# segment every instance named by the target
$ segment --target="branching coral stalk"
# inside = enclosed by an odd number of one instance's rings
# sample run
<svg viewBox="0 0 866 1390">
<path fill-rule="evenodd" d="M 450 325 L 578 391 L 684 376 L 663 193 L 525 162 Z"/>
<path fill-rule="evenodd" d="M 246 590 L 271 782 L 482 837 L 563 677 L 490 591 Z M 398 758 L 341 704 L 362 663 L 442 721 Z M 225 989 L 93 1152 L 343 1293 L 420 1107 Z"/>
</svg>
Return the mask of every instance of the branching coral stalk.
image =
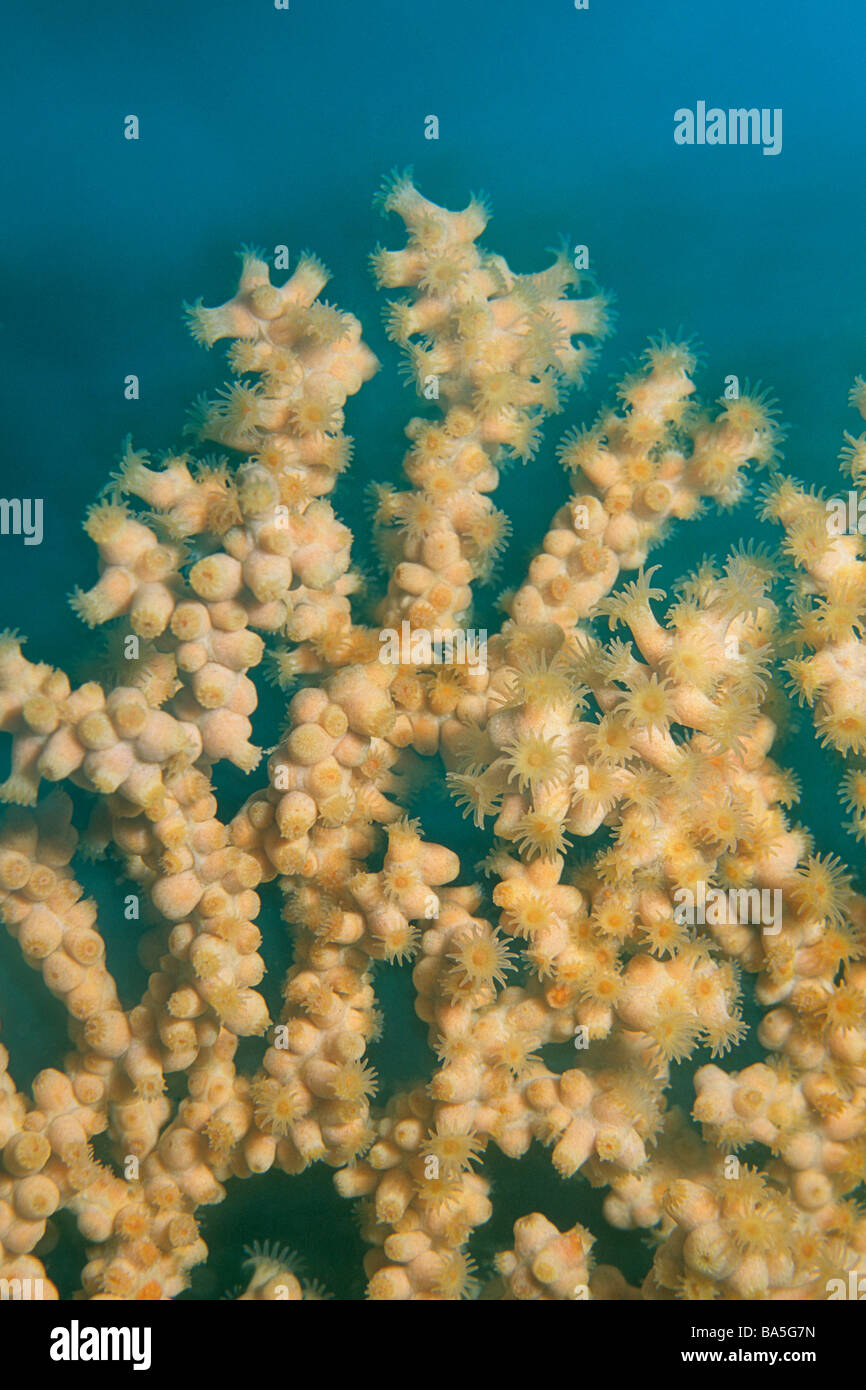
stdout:
<svg viewBox="0 0 866 1390">
<path fill-rule="evenodd" d="M 503 599 L 507 617 L 482 661 L 437 663 L 431 649 L 384 650 L 381 630 L 462 631 L 509 533 L 490 497 L 509 458 L 532 460 L 544 420 L 583 379 L 608 324 L 604 297 L 559 255 L 547 270 L 522 276 L 480 245 L 489 214 L 478 199 L 456 214 L 435 206 L 403 175 L 385 185 L 382 207 L 403 219 L 407 244 L 372 257 L 379 285 L 408 292 L 388 307 L 387 327 L 428 410 L 408 423 L 407 489 L 376 488 L 374 531 L 389 576 L 368 624 L 352 608 L 351 534 L 325 499 L 350 458 L 345 405 L 378 366 L 354 317 L 319 300 L 328 273 L 307 255 L 279 288 L 261 256 L 246 253 L 237 294 L 220 308 L 191 307 L 192 332 L 207 346 L 228 337 L 233 382 L 196 412 L 196 430 L 241 460 L 172 453 L 158 464 L 130 446 L 85 525 L 99 552 L 99 580 L 72 600 L 79 617 L 138 645 L 138 658 L 112 680 L 73 687 L 63 671 L 27 661 L 15 634 L 0 640 L 0 727 L 11 736 L 11 770 L 0 792 L 14 806 L 0 832 L 0 916 L 67 1013 L 74 1051 L 21 1095 L 0 1055 L 0 1276 L 44 1277 L 40 1243 L 56 1210 L 69 1208 L 90 1246 L 81 1286 L 86 1297 L 173 1298 L 207 1254 L 195 1214 L 225 1197 L 229 1180 L 328 1163 L 342 1197 L 360 1202 L 368 1296 L 378 1299 L 824 1298 L 829 1278 L 866 1267 L 866 1222 L 852 1197 L 866 1172 L 866 907 L 846 869 L 786 818 L 798 780 L 775 760 L 779 698 L 773 671 L 797 642 L 787 672 L 817 710 L 818 733 L 840 753 L 863 752 L 857 723 L 864 701 L 862 538 L 827 531 L 825 503 L 776 471 L 781 435 L 765 395 L 698 405 L 690 348 L 656 340 L 592 426 L 567 433 L 558 453 L 573 482 L 524 578 Z M 519 1159 L 536 1140 L 549 1148 L 556 1173 L 607 1189 L 604 1216 L 614 1227 L 653 1230 L 657 1254 L 640 1288 L 592 1258 L 597 1234 L 578 1224 L 562 1234 L 538 1211 L 516 1221 L 513 1247 L 479 1270 L 470 1242 L 493 1212 L 486 1149 Z M 147 896 L 154 929 L 142 943 L 150 979 L 140 1004 L 125 1010 L 105 965 L 98 906 L 86 900 L 69 867 L 77 841 L 63 779 L 92 803 L 86 845 L 114 857 Z M 785 529 L 784 551 L 796 568 L 797 626 L 790 632 L 779 593 L 780 561 L 749 544 L 699 566 L 669 599 L 645 563 L 675 525 L 742 503 L 759 468 L 771 469 L 764 507 Z M 377 963 L 407 961 L 436 1065 L 424 1083 L 383 1098 L 366 1050 L 385 1027 L 373 990 Z M 406 802 L 420 762 L 439 758 L 457 806 L 491 837 L 486 886 L 468 880 L 455 849 L 428 841 Z M 260 886 L 276 881 L 295 948 L 275 1022 L 261 995 Z M 245 1299 L 320 1298 L 278 1247 L 253 1246 Z M 291 698 L 262 777 L 252 722 L 264 660 Z M 690 1117 L 667 1105 L 672 1066 L 707 1048 Z M 216 812 L 222 761 L 253 777 L 252 790 L 227 823 Z M 738 1067 L 732 1053 L 756 1008 L 765 1061 Z M 844 784 L 859 835 L 866 811 L 862 770 L 856 762 Z M 262 1037 L 260 1063 L 249 1075 L 234 1065 L 239 1039 Z M 91 1140 L 105 1132 L 118 1172 L 94 1159 Z M 859 481 L 863 440 L 848 439 L 843 461 Z M 756 1143 L 769 1153 L 761 1172 L 736 1156 Z"/>
</svg>

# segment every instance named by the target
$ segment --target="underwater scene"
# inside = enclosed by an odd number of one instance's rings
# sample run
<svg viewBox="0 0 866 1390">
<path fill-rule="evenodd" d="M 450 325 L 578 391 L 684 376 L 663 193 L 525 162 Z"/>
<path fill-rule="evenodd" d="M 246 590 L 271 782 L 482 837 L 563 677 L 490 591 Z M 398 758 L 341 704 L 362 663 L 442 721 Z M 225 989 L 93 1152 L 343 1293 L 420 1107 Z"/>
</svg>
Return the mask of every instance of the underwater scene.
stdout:
<svg viewBox="0 0 866 1390">
<path fill-rule="evenodd" d="M 0 672 L 0 1301 L 360 1301 L 833 1302 L 866 1298 L 866 288 L 861 15 L 840 4 L 441 0 L 431 7 L 390 0 L 220 0 L 125 9 L 95 0 L 82 15 L 39 1 L 6 19 Z"/>
</svg>

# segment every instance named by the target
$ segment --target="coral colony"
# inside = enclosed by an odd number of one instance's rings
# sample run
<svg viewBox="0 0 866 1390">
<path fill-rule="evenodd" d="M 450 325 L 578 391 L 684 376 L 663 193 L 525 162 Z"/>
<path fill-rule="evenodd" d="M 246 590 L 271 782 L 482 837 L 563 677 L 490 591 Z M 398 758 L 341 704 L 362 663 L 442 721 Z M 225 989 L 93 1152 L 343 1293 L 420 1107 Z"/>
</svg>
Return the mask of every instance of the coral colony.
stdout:
<svg viewBox="0 0 866 1390">
<path fill-rule="evenodd" d="M 851 759 L 842 787 L 853 837 L 866 839 L 866 563 L 860 530 L 828 523 L 828 502 L 781 471 L 776 413 L 766 396 L 733 393 L 713 408 L 696 404 L 689 347 L 654 341 L 597 422 L 567 435 L 558 453 L 573 482 L 522 582 L 503 598 L 507 618 L 471 662 L 430 637 L 469 629 L 474 583 L 487 582 L 510 525 L 490 499 L 507 460 L 533 458 L 543 420 L 584 377 L 607 325 L 605 302 L 562 252 L 546 270 L 522 276 L 478 244 L 489 216 L 480 200 L 452 213 L 426 200 L 404 175 L 385 186 L 383 206 L 406 224 L 405 245 L 372 257 L 379 286 L 397 291 L 386 318 L 428 412 L 407 424 L 406 487 L 378 486 L 373 527 L 390 578 L 366 626 L 352 615 L 351 535 L 327 499 L 350 457 L 343 407 L 378 368 L 356 318 L 320 299 L 328 273 L 308 255 L 279 288 L 259 255 L 246 255 L 236 296 L 220 307 L 190 309 L 192 332 L 206 347 L 227 338 L 233 381 L 199 412 L 200 433 L 233 459 L 173 453 L 156 463 L 130 447 L 84 524 L 99 556 L 99 579 L 72 600 L 78 617 L 137 651 L 112 680 L 73 686 L 64 671 L 28 660 L 15 633 L 0 645 L 0 726 L 12 739 L 0 849 L 0 913 L 27 962 L 68 1010 L 72 1050 L 21 1094 L 0 1048 L 0 1276 L 58 1294 L 39 1256 L 53 1213 L 71 1213 L 87 1245 L 80 1289 L 88 1299 L 172 1299 L 208 1255 L 197 1220 L 233 1179 L 324 1163 L 361 1218 L 371 1299 L 826 1299 L 866 1271 L 866 1219 L 853 1197 L 866 1172 L 866 910 L 840 860 L 816 853 L 808 831 L 788 818 L 798 779 L 772 758 L 785 679 L 812 709 L 819 741 Z M 492 1267 L 476 1268 L 469 1242 L 493 1211 L 484 1151 L 520 1158 L 537 1139 L 559 1175 L 603 1188 L 606 1222 L 651 1234 L 655 1255 L 640 1289 L 591 1254 L 597 1229 L 558 1230 L 530 1201 Z M 71 867 L 80 831 L 83 851 L 110 854 L 150 906 L 145 997 L 129 1008 L 107 971 L 97 903 L 86 899 Z M 754 472 L 763 471 L 762 514 L 780 527 L 777 558 L 750 544 L 703 564 L 666 597 L 644 564 L 674 524 L 743 500 Z M 389 1027 L 376 1008 L 376 964 L 407 961 L 436 1063 L 412 1090 L 378 1100 L 367 1046 Z M 487 859 L 468 868 L 406 811 L 419 766 L 436 767 L 464 814 L 490 834 Z M 277 1020 L 263 1002 L 259 885 L 277 881 L 294 951 Z M 255 1246 L 245 1299 L 320 1297 L 272 1246 Z M 276 677 L 288 700 L 288 720 L 266 759 L 251 741 L 257 670 Z M 248 775 L 248 796 L 226 823 L 218 817 L 211 772 L 225 759 Z M 691 1113 L 667 1103 L 672 1066 L 701 1049 Z M 845 435 L 842 462 L 855 487 L 866 482 L 866 435 Z M 765 1060 L 738 1069 L 730 1050 L 749 1033 Z M 258 1067 L 235 1068 L 242 1038 L 260 1039 Z M 866 385 L 856 382 L 850 400 L 866 416 Z"/>
</svg>

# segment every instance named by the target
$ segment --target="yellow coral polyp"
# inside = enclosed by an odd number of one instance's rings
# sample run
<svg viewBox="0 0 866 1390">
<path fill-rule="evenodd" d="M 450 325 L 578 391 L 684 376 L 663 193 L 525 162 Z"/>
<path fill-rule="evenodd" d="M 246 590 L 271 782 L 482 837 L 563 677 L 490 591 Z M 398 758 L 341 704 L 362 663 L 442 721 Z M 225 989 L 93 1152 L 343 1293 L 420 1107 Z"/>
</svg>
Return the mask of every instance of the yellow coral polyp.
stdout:
<svg viewBox="0 0 866 1390">
<path fill-rule="evenodd" d="M 552 860 L 558 855 L 564 853 L 568 842 L 564 826 L 557 813 L 533 807 L 521 816 L 516 824 L 513 837 L 518 848 L 531 859 L 537 856 L 547 860 Z"/>
<path fill-rule="evenodd" d="M 546 738 L 542 735 L 529 734 L 505 746 L 503 753 L 503 761 L 510 770 L 510 777 L 522 792 L 527 788 L 531 791 L 548 783 L 563 780 L 567 770 L 567 760 L 556 739 Z"/>
<path fill-rule="evenodd" d="M 448 988 L 458 997 L 465 996 L 470 997 L 494 985 L 504 985 L 507 972 L 513 968 L 511 951 L 506 943 L 484 923 L 477 923 L 461 930 L 456 936 L 446 956 L 453 963 L 448 976 Z"/>
<path fill-rule="evenodd" d="M 791 891 L 791 897 L 798 910 L 805 916 L 814 916 L 835 926 L 843 921 L 846 908 L 851 899 L 850 878 L 836 856 L 813 855 L 809 857 L 799 871 L 797 881 Z"/>
<path fill-rule="evenodd" d="M 830 745 L 845 755 L 849 753 L 862 754 L 866 753 L 866 712 L 859 710 L 823 708 L 816 717 L 816 726 L 822 745 Z"/>
<path fill-rule="evenodd" d="M 653 672 L 648 677 L 640 679 L 627 691 L 618 709 L 628 727 L 636 726 L 653 730 L 665 731 L 668 727 L 674 712 L 673 702 L 669 693 L 669 681 L 660 678 Z"/>
</svg>

